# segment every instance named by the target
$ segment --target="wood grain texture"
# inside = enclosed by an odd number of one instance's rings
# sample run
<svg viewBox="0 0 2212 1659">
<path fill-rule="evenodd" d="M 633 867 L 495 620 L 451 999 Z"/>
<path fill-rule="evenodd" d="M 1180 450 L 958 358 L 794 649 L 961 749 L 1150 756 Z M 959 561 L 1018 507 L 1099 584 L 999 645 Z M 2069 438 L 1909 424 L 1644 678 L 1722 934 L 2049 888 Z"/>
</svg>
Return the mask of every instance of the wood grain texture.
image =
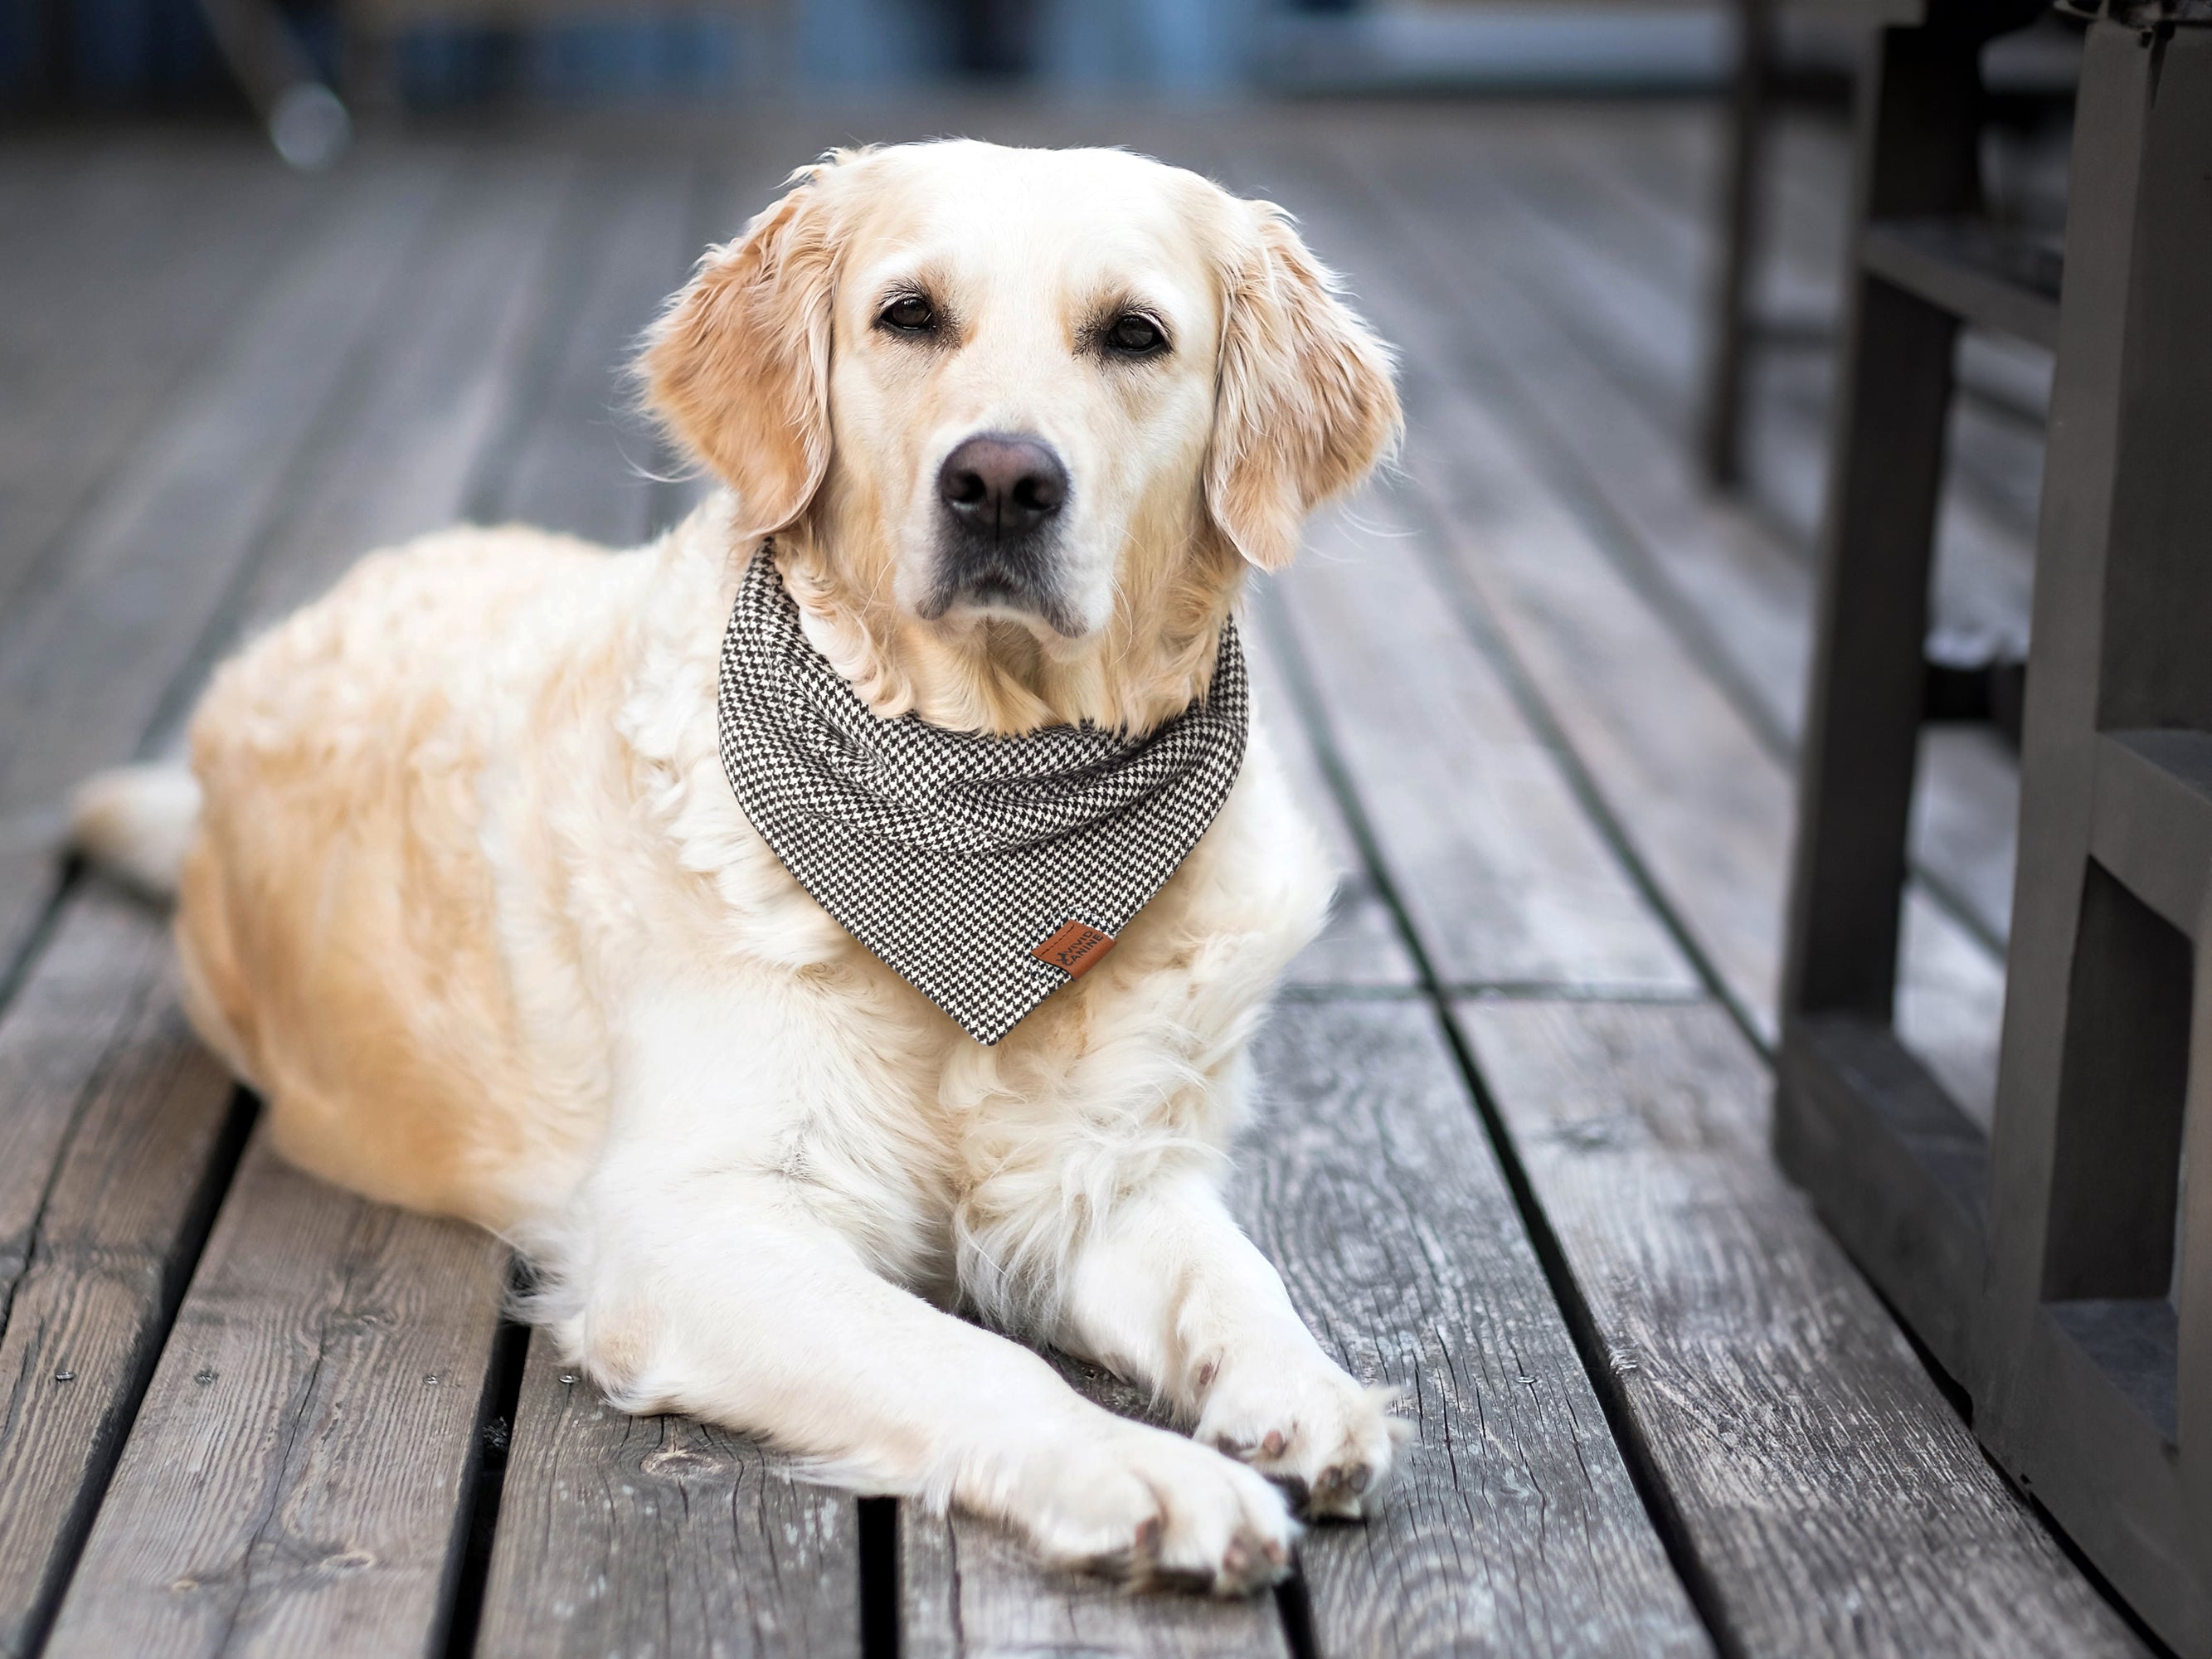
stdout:
<svg viewBox="0 0 2212 1659">
<path fill-rule="evenodd" d="M 89 510 L 74 522 L 56 558 L 57 580 L 0 613 L 0 701 L 11 713 L 0 731 L 0 822 L 55 805 L 86 772 L 128 757 L 219 611 L 230 581 L 250 557 L 318 414 L 337 393 L 373 320 L 361 297 L 403 261 L 422 207 L 419 182 L 381 173 L 367 182 L 258 296 L 179 395 L 176 418 L 159 422 L 114 472 Z M 11 960 L 50 889 L 54 865 L 49 843 L 24 829 L 0 836 L 0 964 Z"/>
<path fill-rule="evenodd" d="M 1462 1004 L 1456 1011 L 1611 1362 L 1618 1393 L 1650 1453 L 1743 1652 L 1780 1655 L 2136 1655 L 2142 1647 L 1985 1460 L 1890 1317 L 1767 1154 L 1765 1120 L 1771 1076 L 1717 1009 Z"/>
<path fill-rule="evenodd" d="M 391 1656 L 436 1650 L 465 1516 L 462 1499 L 477 1459 L 483 1386 L 505 1284 L 507 1251 L 481 1231 L 372 1205 L 285 1166 L 258 1129 L 191 1285 L 63 1605 L 47 1653 L 58 1656 L 286 1654 Z"/>
<path fill-rule="evenodd" d="M 1411 488 L 1433 515 L 1426 544 L 1447 551 L 1446 591 L 1460 580 L 1542 699 L 1620 828 L 1744 1018 L 1771 1041 L 1778 991 L 1783 903 L 1795 799 L 1790 771 L 1680 632 L 1620 569 L 1524 441 L 1517 404 L 1530 374 L 1510 380 L 1498 357 L 1472 355 L 1491 338 L 1522 335 L 1510 295 L 1492 307 L 1498 320 L 1462 328 L 1456 347 L 1436 319 L 1449 293 L 1411 287 L 1412 278 L 1394 266 L 1370 285 L 1376 311 L 1416 349 L 1406 374 L 1418 419 L 1407 463 Z M 1899 1024 L 1968 1110 L 1986 1120 L 1994 1091 L 1994 1049 L 2002 1000 L 2002 966 L 1979 941 L 1917 887 L 1909 892 Z M 1472 926 L 1474 915 L 1424 917 L 1424 933 Z"/>
<path fill-rule="evenodd" d="M 1303 724 L 1274 635 L 1271 606 L 1249 607 L 1240 631 L 1252 683 L 1256 721 L 1264 726 L 1286 774 L 1297 805 L 1318 833 L 1340 877 L 1324 931 L 1291 963 L 1285 981 L 1299 988 L 1411 988 L 1418 983 L 1418 971 L 1322 771 L 1310 734 Z"/>
<path fill-rule="evenodd" d="M 544 287 L 549 301 L 560 305 L 559 326 L 541 330 L 527 400 L 514 424 L 512 463 L 502 477 L 484 479 L 481 517 L 520 520 L 621 549 L 641 543 L 648 532 L 657 462 L 655 434 L 639 411 L 627 372 L 639 337 L 684 279 L 700 249 L 692 244 L 693 168 L 678 158 L 658 164 L 620 161 L 588 165 L 569 205 L 570 241 Z"/>
<path fill-rule="evenodd" d="M 702 1655 L 721 1659 L 859 1654 L 860 1593 L 856 1503 L 850 1494 L 803 1483 L 783 1461 L 744 1437 L 678 1417 L 633 1418 L 610 1405 L 574 1368 L 561 1364 L 545 1333 L 534 1333 L 516 1416 L 477 1653 L 484 1659 Z"/>
<path fill-rule="evenodd" d="M 1313 556 L 1281 580 L 1282 633 L 1309 666 L 1334 750 L 1356 785 L 1394 882 L 1440 975 L 1454 984 L 1599 988 L 1630 994 L 1690 994 L 1695 978 L 1571 793 L 1547 749 L 1401 542 L 1410 528 L 1389 495 L 1373 496 L 1357 530 L 1334 519 L 1317 527 Z"/>
<path fill-rule="evenodd" d="M 0 1655 L 33 1651 L 84 1537 L 228 1166 L 221 1152 L 236 1116 L 232 1081 L 189 1037 L 166 981 L 167 930 L 128 901 L 94 893 L 75 903 L 0 1029 L 0 1382 L 8 1400 L 0 1437 Z"/>
<path fill-rule="evenodd" d="M 22 603 L 30 586 L 57 574 L 41 567 L 57 537 L 151 422 L 173 410 L 178 380 L 283 265 L 289 249 L 333 214 L 343 214 L 360 175 L 317 185 L 269 162 L 254 134 L 175 133 L 161 145 L 106 143 L 81 131 L 31 145 L 11 137 L 17 161 L 10 201 L 0 212 L 12 231 L 0 272 L 0 316 L 37 323 L 0 327 L 0 374 L 10 393 L 0 404 L 0 608 Z"/>
<path fill-rule="evenodd" d="M 423 246 L 380 295 L 375 347 L 295 475 L 268 535 L 269 547 L 241 590 L 221 644 L 271 623 L 319 596 L 366 553 L 448 525 L 462 516 L 471 482 L 503 428 L 538 415 L 529 371 L 532 340 L 562 333 L 574 323 L 572 307 L 545 305 L 556 261 L 582 256 L 594 234 L 589 222 L 562 213 L 573 191 L 574 160 L 557 150 L 521 154 L 495 149 L 465 158 L 438 199 L 423 230 Z"/>
<path fill-rule="evenodd" d="M 1176 1591 L 1135 1595 L 1104 1580 L 1044 1569 L 1017 1536 L 994 1522 L 961 1514 L 939 1518 L 910 1504 L 902 1505 L 899 1527 L 902 1659 L 1015 1659 L 1016 1656 L 1066 1655 L 1071 1659 L 1288 1659 L 1288 1650 L 1273 1596 L 1227 1603 Z"/>
<path fill-rule="evenodd" d="M 1511 424 L 1522 446 L 1547 463 L 1552 492 L 1589 526 L 1595 540 L 1743 708 L 1764 742 L 1787 757 L 1799 729 L 1811 605 L 1811 565 L 1758 511 L 1709 495 L 1686 461 L 1679 434 L 1692 413 L 1684 366 L 1653 370 L 1664 382 L 1634 396 L 1641 377 L 1623 364 L 1624 339 L 1688 339 L 1701 289 L 1692 268 L 1647 295 L 1612 331 L 1598 331 L 1593 318 L 1664 267 L 1644 225 L 1604 225 L 1605 215 L 1575 209 L 1590 195 L 1558 177 L 1562 162 L 1547 149 L 1542 168 L 1503 165 L 1461 179 L 1447 197 L 1398 201 L 1365 231 L 1428 245 L 1438 257 L 1393 268 L 1394 277 L 1425 271 L 1422 325 L 1433 329 L 1437 305 L 1480 305 L 1478 322 L 1462 338 L 1476 338 L 1504 400 L 1519 406 Z M 1988 878 L 1989 866 L 2008 861 L 2015 787 L 1951 745 L 1934 744 L 1924 758 L 1923 833 L 1913 842 L 1917 862 L 1966 907 L 1976 927 L 2001 939 L 2009 908 L 2009 883 Z M 1993 611 L 1984 616 L 1957 597 L 1947 601 L 1947 625 L 1999 638 L 2021 630 L 1991 619 L 2025 604 L 2019 545 L 2009 547 L 1992 568 L 1954 557 L 1944 579 Z M 1965 817 L 1996 830 L 1996 851 L 1931 832 L 1934 824 Z M 1810 464 L 1821 466 L 1816 409 L 1803 434 Z M 1401 175 L 1387 149 L 1363 167 Z"/>
<path fill-rule="evenodd" d="M 1364 1525 L 1316 1528 L 1300 1551 L 1321 1651 L 1332 1656 L 1708 1653 L 1708 1639 L 1642 1505 L 1431 1009 L 1425 1005 L 1318 1001 L 1279 1012 L 1260 1045 L 1266 1101 L 1239 1155 L 1234 1194 L 1239 1217 L 1281 1273 L 1303 1318 L 1357 1377 L 1399 1388 L 1415 1432 L 1381 1513 Z"/>
</svg>

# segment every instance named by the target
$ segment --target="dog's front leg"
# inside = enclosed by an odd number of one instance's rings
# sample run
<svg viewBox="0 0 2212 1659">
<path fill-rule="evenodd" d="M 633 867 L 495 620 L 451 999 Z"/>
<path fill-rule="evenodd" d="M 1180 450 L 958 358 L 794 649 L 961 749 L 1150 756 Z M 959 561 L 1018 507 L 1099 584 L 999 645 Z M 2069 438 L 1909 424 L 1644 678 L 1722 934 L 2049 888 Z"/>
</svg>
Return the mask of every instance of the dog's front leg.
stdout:
<svg viewBox="0 0 2212 1659">
<path fill-rule="evenodd" d="M 1388 1417 L 1389 1390 L 1364 1388 L 1324 1354 L 1293 1309 L 1278 1273 L 1235 1224 L 1210 1179 L 1186 1170 L 1134 1193 L 1079 1245 L 1063 1289 L 1060 1342 L 1155 1389 L 1200 1438 L 1303 1493 L 1311 1513 L 1349 1516 L 1371 1510 L 1388 1480 L 1402 1425 Z"/>
<path fill-rule="evenodd" d="M 732 1168 L 677 1143 L 638 1139 L 610 1152 L 584 1198 L 581 1233 L 556 1266 L 563 1342 L 617 1404 L 635 1412 L 683 1411 L 759 1434 L 816 1463 L 823 1476 L 860 1489 L 918 1496 L 941 1508 L 948 1501 L 1012 1522 L 1052 1561 L 1147 1579 L 1194 1583 L 1222 1594 L 1240 1594 L 1282 1576 L 1296 1528 L 1279 1493 L 1251 1470 L 1181 1436 L 1126 1421 L 1080 1398 L 1033 1352 L 941 1311 L 874 1272 L 844 1232 L 817 1217 L 803 1182 Z"/>
</svg>

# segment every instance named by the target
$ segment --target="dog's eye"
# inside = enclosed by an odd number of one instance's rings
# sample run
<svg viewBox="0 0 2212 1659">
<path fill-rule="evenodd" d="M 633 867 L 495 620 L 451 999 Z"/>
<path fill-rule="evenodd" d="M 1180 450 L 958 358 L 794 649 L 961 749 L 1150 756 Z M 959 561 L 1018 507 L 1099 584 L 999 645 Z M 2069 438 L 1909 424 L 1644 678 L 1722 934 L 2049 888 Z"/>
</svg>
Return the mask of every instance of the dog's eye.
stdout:
<svg viewBox="0 0 2212 1659">
<path fill-rule="evenodd" d="M 879 314 L 878 324 L 895 331 L 909 334 L 927 334 L 935 331 L 938 321 L 936 313 L 927 300 L 917 295 L 904 295 L 892 301 Z"/>
<path fill-rule="evenodd" d="M 1164 351 L 1167 343 L 1165 334 L 1155 322 L 1141 314 L 1131 313 L 1118 318 L 1106 334 L 1107 343 L 1116 354 L 1131 356 L 1147 356 Z"/>
</svg>

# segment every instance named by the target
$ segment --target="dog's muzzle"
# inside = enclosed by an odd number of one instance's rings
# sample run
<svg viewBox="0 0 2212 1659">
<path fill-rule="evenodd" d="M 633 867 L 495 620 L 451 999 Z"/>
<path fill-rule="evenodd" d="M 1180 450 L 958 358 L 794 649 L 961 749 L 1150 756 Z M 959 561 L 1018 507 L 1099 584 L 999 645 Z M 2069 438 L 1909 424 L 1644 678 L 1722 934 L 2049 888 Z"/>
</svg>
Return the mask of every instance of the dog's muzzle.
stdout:
<svg viewBox="0 0 2212 1659">
<path fill-rule="evenodd" d="M 1059 526 L 1070 488 L 1066 469 L 1052 447 L 1035 435 L 983 432 L 963 441 L 945 457 L 935 482 L 940 510 L 938 568 L 932 592 L 921 609 L 927 617 L 941 617 L 957 602 L 1002 605 L 1035 612 L 1063 634 L 1079 633 L 1059 591 L 1055 556 Z"/>
</svg>

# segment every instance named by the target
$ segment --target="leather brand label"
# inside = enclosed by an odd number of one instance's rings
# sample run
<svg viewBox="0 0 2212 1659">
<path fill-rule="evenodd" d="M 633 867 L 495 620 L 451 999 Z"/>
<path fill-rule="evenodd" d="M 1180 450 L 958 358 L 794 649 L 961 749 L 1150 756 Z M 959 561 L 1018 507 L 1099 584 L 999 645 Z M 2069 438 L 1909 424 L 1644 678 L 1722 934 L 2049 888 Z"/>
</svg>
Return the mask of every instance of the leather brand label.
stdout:
<svg viewBox="0 0 2212 1659">
<path fill-rule="evenodd" d="M 1030 952 L 1033 957 L 1066 973 L 1072 978 L 1079 977 L 1105 955 L 1115 943 L 1114 937 L 1094 927 L 1070 918 Z"/>
</svg>

